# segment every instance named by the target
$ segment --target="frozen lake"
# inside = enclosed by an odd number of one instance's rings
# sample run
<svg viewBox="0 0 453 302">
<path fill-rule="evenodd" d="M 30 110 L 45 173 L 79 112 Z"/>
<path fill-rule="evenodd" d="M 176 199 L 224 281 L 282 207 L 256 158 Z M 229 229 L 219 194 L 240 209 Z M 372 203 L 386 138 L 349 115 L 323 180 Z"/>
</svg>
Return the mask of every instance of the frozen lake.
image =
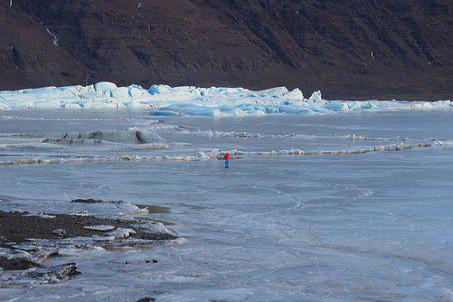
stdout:
<svg viewBox="0 0 453 302">
<path fill-rule="evenodd" d="M 296 115 L 216 119 L 210 118 L 152 117 L 143 112 L 106 112 L 13 111 L 0 113 L 0 210 L 26 210 L 33 213 L 85 213 L 108 217 L 133 215 L 120 207 L 96 206 L 70 203 L 74 198 L 92 198 L 168 207 L 170 212 L 150 216 L 174 223 L 170 228 L 183 237 L 183 241 L 173 244 L 117 251 L 85 250 L 49 261 L 56 263 L 76 262 L 81 274 L 66 282 L 39 286 L 5 286 L 5 277 L 0 278 L 0 301 L 135 301 L 146 296 L 164 301 L 453 301 L 453 112 L 403 112 L 353 113 L 310 116 Z M 218 151 L 234 150 L 231 170 L 224 169 L 222 160 L 215 160 Z M 289 155 L 291 150 L 303 150 L 306 154 Z M 157 259 L 159 263 L 145 264 L 148 259 Z M 141 142 L 136 142 L 138 130 Z"/>
</svg>

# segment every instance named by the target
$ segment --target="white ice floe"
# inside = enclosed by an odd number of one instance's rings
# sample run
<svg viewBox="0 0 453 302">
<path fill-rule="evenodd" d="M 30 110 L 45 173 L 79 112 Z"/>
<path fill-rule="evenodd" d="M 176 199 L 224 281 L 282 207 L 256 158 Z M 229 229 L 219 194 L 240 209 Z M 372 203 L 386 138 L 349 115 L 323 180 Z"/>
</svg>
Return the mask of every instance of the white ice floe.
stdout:
<svg viewBox="0 0 453 302">
<path fill-rule="evenodd" d="M 85 226 L 84 228 L 91 230 L 100 231 L 111 231 L 115 229 L 115 226 L 107 225 L 95 225 L 93 226 Z"/>
<path fill-rule="evenodd" d="M 36 215 L 34 214 L 26 214 L 23 216 L 35 216 L 46 219 L 53 219 L 57 217 L 53 215 L 49 215 L 42 213 L 40 213 Z"/>
<path fill-rule="evenodd" d="M 119 228 L 113 231 L 108 234 L 109 236 L 113 236 L 116 239 L 126 239 L 130 237 L 132 235 L 136 234 L 136 231 L 132 230 L 134 229 L 124 228 Z"/>
<path fill-rule="evenodd" d="M 139 226 L 145 229 L 151 233 L 154 234 L 160 235 L 164 235 L 177 236 L 174 232 L 161 223 L 159 222 L 149 222 L 141 224 Z"/>
<path fill-rule="evenodd" d="M 430 102 L 380 101 L 373 100 L 367 101 L 331 101 L 323 99 L 320 91 L 316 91 L 307 99 L 299 89 L 289 90 L 283 86 L 260 91 L 256 91 L 240 88 L 224 88 L 220 87 L 202 88 L 191 86 L 172 87 L 165 85 L 153 85 L 149 90 L 137 85 L 131 85 L 127 87 L 117 87 L 115 83 L 101 82 L 93 85 L 84 86 L 50 87 L 0 92 L 0 110 L 47 109 L 65 109 L 69 110 L 90 109 L 99 109 L 103 110 L 116 109 L 149 110 L 150 114 L 156 116 L 177 116 L 181 115 L 196 116 L 224 117 L 259 116 L 270 114 L 303 114 L 307 115 L 323 113 L 358 111 L 422 110 L 449 110 L 453 109 L 453 103 L 449 100 Z"/>
</svg>

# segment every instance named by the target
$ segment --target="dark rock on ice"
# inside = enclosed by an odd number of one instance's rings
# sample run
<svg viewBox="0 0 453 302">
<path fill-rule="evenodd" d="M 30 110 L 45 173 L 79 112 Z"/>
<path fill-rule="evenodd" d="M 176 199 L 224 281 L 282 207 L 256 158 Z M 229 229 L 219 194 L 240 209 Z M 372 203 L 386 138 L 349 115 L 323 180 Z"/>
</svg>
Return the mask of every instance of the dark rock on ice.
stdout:
<svg viewBox="0 0 453 302">
<path fill-rule="evenodd" d="M 143 298 L 139 300 L 135 301 L 138 302 L 152 302 L 157 300 L 154 298 L 146 297 L 144 298 Z"/>
<path fill-rule="evenodd" d="M 173 240 L 179 237 L 160 223 L 153 223 L 134 220 L 124 220 L 64 214 L 44 214 L 37 216 L 24 212 L 8 212 L 0 211 L 0 249 L 2 253 L 0 257 L 0 271 L 4 274 L 11 274 L 12 280 L 16 280 L 14 276 L 19 276 L 21 282 L 36 284 L 46 284 L 59 282 L 78 274 L 77 268 L 74 262 L 56 266 L 46 267 L 43 263 L 51 257 L 59 256 L 59 248 L 64 247 L 75 249 L 93 248 L 99 246 L 107 249 L 120 249 L 124 247 L 146 246 L 157 240 Z M 154 258 L 153 263 L 158 262 Z M 130 264 L 126 260 L 125 264 Z"/>
<path fill-rule="evenodd" d="M 24 258 L 16 258 L 8 259 L 7 257 L 1 256 L 0 257 L 0 267 L 5 270 L 24 270 L 35 267 L 40 267 L 41 265 L 39 264 Z"/>
<path fill-rule="evenodd" d="M 136 230 L 137 233 L 134 237 L 145 240 L 174 240 L 179 238 L 178 236 L 171 233 L 161 232 L 153 232 L 149 230 L 142 228 Z"/>
<path fill-rule="evenodd" d="M 102 203 L 103 201 L 104 200 L 88 199 L 75 199 L 70 202 L 79 203 L 86 203 L 90 204 L 95 203 Z"/>
<path fill-rule="evenodd" d="M 104 203 L 119 204 L 123 203 L 125 202 L 121 200 L 117 201 L 107 201 L 99 199 L 95 199 L 89 198 L 87 199 L 74 199 L 70 202 L 77 203 L 94 204 L 100 203 Z"/>
<path fill-rule="evenodd" d="M 144 262 L 149 263 L 158 263 L 158 260 L 154 259 L 150 260 L 147 260 Z"/>
<path fill-rule="evenodd" d="M 61 281 L 81 273 L 77 271 L 76 263 L 69 263 L 61 265 L 47 268 L 43 268 L 33 271 L 28 274 L 31 278 L 41 279 L 52 282 L 53 281 Z"/>
<path fill-rule="evenodd" d="M 63 229 L 56 229 L 52 231 L 52 233 L 58 235 L 56 236 L 62 237 L 62 238 L 66 236 L 66 231 Z"/>
<path fill-rule="evenodd" d="M 131 221 L 102 218 L 91 216 L 84 216 L 61 214 L 53 214 L 54 218 L 49 219 L 38 216 L 27 215 L 25 212 L 6 212 L 0 211 L 0 237 L 4 237 L 6 241 L 20 243 L 27 241 L 29 239 L 61 239 L 61 231 L 53 232 L 59 229 L 66 231 L 65 237 L 69 238 L 80 237 L 90 237 L 99 235 L 99 231 L 96 230 L 96 226 L 107 225 L 117 228 L 131 229 L 136 232 L 130 232 L 130 236 L 137 239 L 148 240 L 171 240 L 179 238 L 159 224 L 151 225 L 156 227 L 150 229 L 145 227 L 136 221 Z M 92 226 L 95 227 L 91 229 L 86 227 Z"/>
</svg>

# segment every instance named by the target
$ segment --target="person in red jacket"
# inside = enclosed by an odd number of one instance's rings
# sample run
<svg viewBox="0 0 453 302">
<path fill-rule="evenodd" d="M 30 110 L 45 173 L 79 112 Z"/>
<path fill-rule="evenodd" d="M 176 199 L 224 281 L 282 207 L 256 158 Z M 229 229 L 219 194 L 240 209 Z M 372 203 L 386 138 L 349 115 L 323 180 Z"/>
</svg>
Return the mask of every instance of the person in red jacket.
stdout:
<svg viewBox="0 0 453 302">
<path fill-rule="evenodd" d="M 230 153 L 228 152 L 227 152 L 224 157 L 225 161 L 225 168 L 229 168 Z"/>
</svg>

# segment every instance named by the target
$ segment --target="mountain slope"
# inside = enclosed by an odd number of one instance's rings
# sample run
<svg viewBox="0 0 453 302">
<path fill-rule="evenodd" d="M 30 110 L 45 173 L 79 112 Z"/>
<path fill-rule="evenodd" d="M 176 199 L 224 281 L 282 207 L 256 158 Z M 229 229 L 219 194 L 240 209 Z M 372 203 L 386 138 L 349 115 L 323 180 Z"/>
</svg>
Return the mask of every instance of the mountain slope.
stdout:
<svg viewBox="0 0 453 302">
<path fill-rule="evenodd" d="M 103 80 L 115 82 L 121 85 L 136 83 L 146 86 L 156 83 L 174 85 L 221 86 L 242 86 L 248 88 L 262 88 L 281 85 L 300 88 L 307 93 L 320 88 L 327 98 L 389 98 L 428 99 L 449 98 L 452 92 L 452 2 L 447 0 L 404 1 L 400 0 L 327 1 L 213 0 L 170 0 L 110 1 L 73 0 L 69 1 L 14 0 L 0 3 L 0 90 L 49 85 L 84 84 Z"/>
</svg>

